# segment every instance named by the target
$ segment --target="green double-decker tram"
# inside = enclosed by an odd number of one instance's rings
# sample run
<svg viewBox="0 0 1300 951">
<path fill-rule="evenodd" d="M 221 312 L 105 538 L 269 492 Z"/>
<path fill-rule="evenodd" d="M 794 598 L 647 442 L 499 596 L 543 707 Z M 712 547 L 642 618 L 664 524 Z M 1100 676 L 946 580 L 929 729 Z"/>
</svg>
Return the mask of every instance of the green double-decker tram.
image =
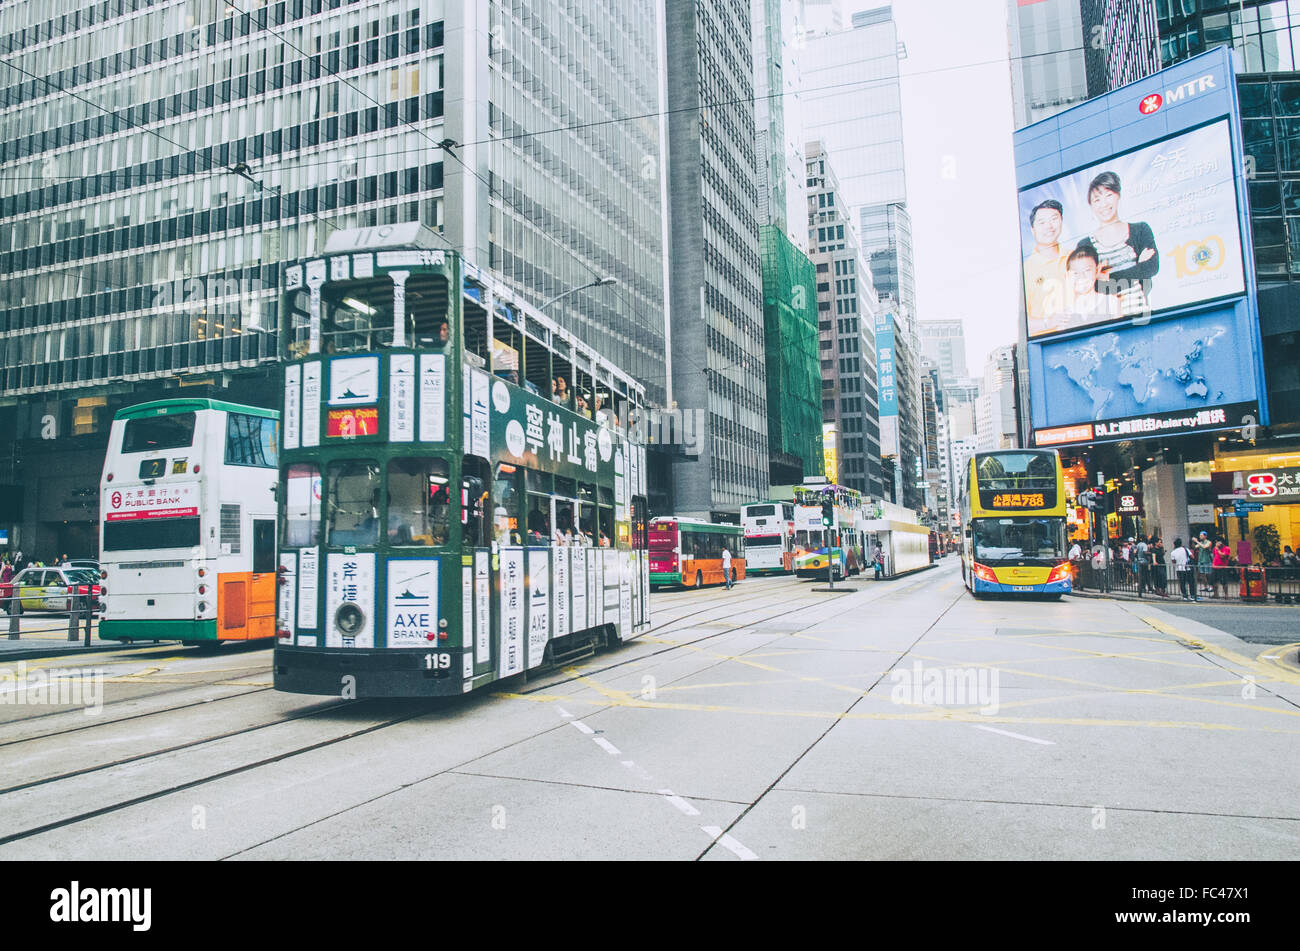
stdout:
<svg viewBox="0 0 1300 951">
<path fill-rule="evenodd" d="M 643 387 L 451 251 L 431 250 L 434 237 L 414 224 L 335 233 L 321 258 L 288 267 L 279 317 L 284 380 L 275 687 L 292 692 L 360 697 L 453 695 L 631 638 L 649 627 L 645 449 L 629 425 L 644 407 Z"/>
</svg>

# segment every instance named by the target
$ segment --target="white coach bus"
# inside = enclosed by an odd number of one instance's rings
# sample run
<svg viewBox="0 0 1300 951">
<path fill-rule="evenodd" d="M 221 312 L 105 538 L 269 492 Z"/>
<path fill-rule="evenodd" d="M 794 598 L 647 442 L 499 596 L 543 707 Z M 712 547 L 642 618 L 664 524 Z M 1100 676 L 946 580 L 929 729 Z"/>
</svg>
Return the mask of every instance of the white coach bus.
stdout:
<svg viewBox="0 0 1300 951">
<path fill-rule="evenodd" d="M 278 469 L 279 412 L 207 399 L 170 399 L 124 408 L 115 415 L 101 483 L 100 565 L 107 596 L 99 637 L 126 641 L 163 639 L 194 643 L 249 640 L 274 637 L 276 608 L 276 485 Z"/>
</svg>

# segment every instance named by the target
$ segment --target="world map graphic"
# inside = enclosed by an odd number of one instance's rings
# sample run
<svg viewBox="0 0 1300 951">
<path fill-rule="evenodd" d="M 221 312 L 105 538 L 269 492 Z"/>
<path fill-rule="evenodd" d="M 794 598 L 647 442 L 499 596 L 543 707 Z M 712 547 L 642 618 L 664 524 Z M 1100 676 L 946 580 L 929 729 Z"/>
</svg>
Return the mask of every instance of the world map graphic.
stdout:
<svg viewBox="0 0 1300 951">
<path fill-rule="evenodd" d="M 1225 401 L 1225 390 L 1232 391 L 1227 398 L 1234 399 L 1240 370 L 1237 357 L 1231 346 L 1228 322 L 1180 322 L 1175 325 L 1142 333 L 1106 333 L 1058 345 L 1043 354 L 1047 369 L 1061 372 L 1070 385 L 1051 388 L 1052 413 L 1080 419 L 1120 418 L 1187 407 L 1215 405 Z M 1057 405 L 1057 395 L 1073 406 Z"/>
</svg>

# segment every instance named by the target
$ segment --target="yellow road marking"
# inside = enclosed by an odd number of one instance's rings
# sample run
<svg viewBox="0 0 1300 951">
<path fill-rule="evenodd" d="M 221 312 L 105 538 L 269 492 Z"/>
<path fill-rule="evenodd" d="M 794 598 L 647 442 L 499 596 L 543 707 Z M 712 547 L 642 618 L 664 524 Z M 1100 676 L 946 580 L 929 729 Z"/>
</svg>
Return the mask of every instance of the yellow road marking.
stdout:
<svg viewBox="0 0 1300 951">
<path fill-rule="evenodd" d="M 1140 615 L 1135 615 L 1156 630 L 1181 640 L 1201 650 L 1214 655 L 1255 673 L 1263 672 L 1267 676 L 1272 676 L 1294 685 L 1300 685 L 1300 673 L 1282 665 L 1274 666 L 1240 654 L 1236 652 L 1207 642 L 1162 622 L 1157 618 Z"/>
<path fill-rule="evenodd" d="M 1194 721 L 1048 717 L 1007 717 L 955 711 L 932 711 L 916 713 L 900 713 L 832 712 L 792 709 L 780 710 L 713 704 L 653 701 L 636 699 L 597 701 L 587 698 L 558 694 L 525 694 L 498 692 L 493 697 L 541 703 L 585 703 L 597 707 L 620 707 L 682 711 L 735 713 L 743 715 L 825 719 L 931 722 L 989 723 L 1105 727 L 1141 727 L 1157 729 L 1194 729 L 1215 732 L 1232 732 L 1300 735 L 1300 730 L 1291 730 L 1236 726 L 1232 724 Z"/>
</svg>

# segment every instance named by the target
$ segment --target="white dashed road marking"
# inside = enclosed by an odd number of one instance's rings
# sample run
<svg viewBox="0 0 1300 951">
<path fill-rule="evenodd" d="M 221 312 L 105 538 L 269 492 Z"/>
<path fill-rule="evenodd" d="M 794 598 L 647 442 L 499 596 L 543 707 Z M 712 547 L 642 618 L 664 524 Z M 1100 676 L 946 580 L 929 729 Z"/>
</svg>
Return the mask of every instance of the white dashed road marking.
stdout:
<svg viewBox="0 0 1300 951">
<path fill-rule="evenodd" d="M 716 826 L 700 827 L 713 839 L 719 844 L 726 848 L 742 860 L 757 860 L 757 855 L 727 833 L 723 834 L 721 828 Z"/>
<path fill-rule="evenodd" d="M 658 791 L 668 802 L 688 816 L 699 816 L 701 812 L 686 800 L 676 795 L 669 789 L 662 789 Z"/>
<path fill-rule="evenodd" d="M 1054 741 L 1047 740 L 1036 738 L 1013 732 L 987 726 L 977 725 L 975 728 L 1021 740 L 1044 745 L 1055 745 Z"/>
</svg>

